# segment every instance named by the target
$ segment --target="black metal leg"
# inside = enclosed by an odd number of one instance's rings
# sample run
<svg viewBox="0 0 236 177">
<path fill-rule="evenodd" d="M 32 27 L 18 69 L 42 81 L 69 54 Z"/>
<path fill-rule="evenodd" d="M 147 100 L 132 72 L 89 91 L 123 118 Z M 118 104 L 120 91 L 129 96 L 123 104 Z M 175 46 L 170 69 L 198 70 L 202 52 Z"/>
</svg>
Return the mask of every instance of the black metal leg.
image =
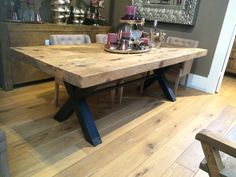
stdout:
<svg viewBox="0 0 236 177">
<path fill-rule="evenodd" d="M 176 97 L 173 91 L 169 85 L 167 80 L 164 74 L 166 70 L 166 68 L 162 68 L 160 69 L 154 70 L 154 74 L 158 76 L 153 78 L 147 79 L 144 83 L 144 89 L 146 89 L 150 86 L 156 81 L 158 81 L 163 92 L 166 98 L 167 99 L 174 102 L 175 100 L 176 102 Z"/>
<path fill-rule="evenodd" d="M 89 107 L 86 101 L 87 100 L 80 100 L 79 103 L 74 105 L 75 110 L 77 117 L 78 118 L 82 129 L 86 140 L 90 143 L 95 146 L 102 143 L 102 141 L 101 139 L 95 123 L 91 111 L 90 113 Z"/>
<path fill-rule="evenodd" d="M 163 73 L 161 74 L 157 77 L 160 87 L 161 87 L 164 94 L 166 98 L 167 99 L 174 102 L 176 101 L 176 97 L 173 91 L 170 87 L 164 74 Z"/>
<path fill-rule="evenodd" d="M 68 99 L 64 105 L 60 109 L 56 114 L 54 117 L 54 119 L 58 121 L 59 122 L 65 121 L 66 120 L 70 117 L 73 112 L 74 111 L 72 106 L 71 103 L 70 99 Z"/>
<path fill-rule="evenodd" d="M 91 93 L 94 89 L 92 88 L 85 89 L 81 89 L 65 82 L 65 86 L 68 94 L 69 95 L 69 99 L 66 103 L 59 111 L 55 116 L 54 119 L 61 121 L 66 120 L 70 116 L 73 111 L 75 112 L 79 121 L 84 135 L 86 140 L 94 146 L 98 145 L 98 144 L 102 143 L 100 136 L 93 118 L 92 114 L 89 109 L 89 107 L 86 101 L 86 99 Z"/>
<path fill-rule="evenodd" d="M 149 87 L 155 82 L 156 82 L 157 78 L 152 78 L 145 80 L 143 88 L 145 90 Z"/>
</svg>

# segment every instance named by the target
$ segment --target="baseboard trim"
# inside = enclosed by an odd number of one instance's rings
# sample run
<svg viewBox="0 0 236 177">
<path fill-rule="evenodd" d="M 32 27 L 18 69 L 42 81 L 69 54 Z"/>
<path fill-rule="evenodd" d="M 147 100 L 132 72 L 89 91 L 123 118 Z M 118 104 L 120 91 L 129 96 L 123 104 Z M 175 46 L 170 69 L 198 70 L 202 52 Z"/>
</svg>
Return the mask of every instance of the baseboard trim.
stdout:
<svg viewBox="0 0 236 177">
<path fill-rule="evenodd" d="M 205 77 L 193 74 L 190 74 L 188 79 L 187 86 L 188 87 L 202 91 L 207 93 L 214 94 L 215 92 L 215 83 L 212 83 L 212 81 L 209 77 Z"/>
</svg>

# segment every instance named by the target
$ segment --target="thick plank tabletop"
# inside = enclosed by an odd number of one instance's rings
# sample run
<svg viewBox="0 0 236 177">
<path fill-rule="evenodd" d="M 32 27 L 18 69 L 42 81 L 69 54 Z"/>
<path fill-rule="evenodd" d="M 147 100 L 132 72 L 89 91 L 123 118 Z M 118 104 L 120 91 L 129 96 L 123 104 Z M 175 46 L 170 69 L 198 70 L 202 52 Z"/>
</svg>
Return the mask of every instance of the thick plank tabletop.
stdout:
<svg viewBox="0 0 236 177">
<path fill-rule="evenodd" d="M 50 46 L 19 47 L 12 48 L 12 54 L 15 59 L 29 64 L 53 76 L 55 76 L 73 85 L 78 86 L 81 88 L 85 88 L 105 83 L 130 76 L 156 69 L 182 62 L 207 55 L 207 50 L 198 48 L 168 48 L 152 49 L 149 53 L 135 54 L 115 54 L 104 51 L 104 45 L 100 44 L 88 44 L 84 45 Z"/>
</svg>

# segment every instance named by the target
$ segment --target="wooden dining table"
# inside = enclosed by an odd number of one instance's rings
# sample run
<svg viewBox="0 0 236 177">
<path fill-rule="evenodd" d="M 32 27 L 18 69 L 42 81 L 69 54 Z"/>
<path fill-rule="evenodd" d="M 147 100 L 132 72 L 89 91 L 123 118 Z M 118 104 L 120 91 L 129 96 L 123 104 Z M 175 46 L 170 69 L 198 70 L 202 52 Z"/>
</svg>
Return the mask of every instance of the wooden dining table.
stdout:
<svg viewBox="0 0 236 177">
<path fill-rule="evenodd" d="M 176 98 L 165 77 L 165 72 L 169 66 L 197 58 L 207 55 L 207 50 L 198 48 L 168 48 L 164 47 L 160 48 L 153 48 L 150 52 L 135 54 L 117 54 L 104 51 L 104 45 L 100 44 L 88 44 L 84 45 L 49 46 L 17 47 L 12 48 L 11 52 L 14 60 L 19 60 L 30 65 L 35 67 L 48 74 L 64 81 L 65 87 L 69 96 L 66 102 L 55 115 L 54 119 L 60 122 L 67 120 L 73 112 L 75 112 L 80 123 L 85 139 L 90 143 L 95 146 L 102 142 L 92 114 L 89 108 L 87 101 L 88 96 L 99 91 L 116 88 L 137 80 L 137 79 L 118 84 L 111 84 L 123 79 L 132 76 L 150 71 L 153 71 L 153 74 L 140 79 L 145 80 L 144 84 L 146 88 L 154 82 L 158 81 L 163 92 L 166 98 L 171 101 L 175 101 Z"/>
</svg>

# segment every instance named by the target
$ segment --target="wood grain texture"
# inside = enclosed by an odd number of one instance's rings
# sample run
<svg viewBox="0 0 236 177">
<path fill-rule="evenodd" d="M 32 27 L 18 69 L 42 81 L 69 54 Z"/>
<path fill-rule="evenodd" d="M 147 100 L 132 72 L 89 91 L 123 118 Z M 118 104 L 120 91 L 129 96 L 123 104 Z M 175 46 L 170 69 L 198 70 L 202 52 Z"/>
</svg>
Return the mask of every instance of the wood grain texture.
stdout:
<svg viewBox="0 0 236 177">
<path fill-rule="evenodd" d="M 235 164 L 236 166 L 235 158 L 236 154 L 235 149 L 236 151 L 236 145 L 235 141 L 232 141 L 229 139 L 235 140 L 236 138 L 235 134 L 236 126 L 231 129 L 229 134 L 228 135 L 230 139 L 225 138 L 220 134 L 206 129 L 201 131 L 196 135 L 196 139 L 200 141 L 202 145 L 203 151 L 205 155 L 205 159 L 201 162 L 200 168 L 210 174 L 210 176 L 234 177 L 236 175 Z"/>
<path fill-rule="evenodd" d="M 214 95 L 210 95 L 191 89 L 183 89 L 181 86 L 178 93 L 180 95 L 175 103 L 164 101 L 163 96 L 155 84 L 142 95 L 141 97 L 136 89 L 136 83 L 125 88 L 124 99 L 122 105 L 116 105 L 111 110 L 110 103 L 110 93 L 101 93 L 91 96 L 88 101 L 91 106 L 91 110 L 96 118 L 96 123 L 103 139 L 103 144 L 94 148 L 85 141 L 75 115 L 62 124 L 52 120 L 53 114 L 57 111 L 52 102 L 54 86 L 53 82 L 45 83 L 17 89 L 9 92 L 0 91 L 0 127 L 5 130 L 7 138 L 9 163 L 11 176 L 15 177 L 26 177 L 30 176 L 39 177 L 66 177 L 75 176 L 123 177 L 132 176 L 141 177 L 145 176 L 158 177 L 175 176 L 188 177 L 192 176 L 199 177 L 208 177 L 207 173 L 197 169 L 202 159 L 203 155 L 201 147 L 195 144 L 194 136 L 200 129 L 205 128 L 218 132 L 225 135 L 236 123 L 235 115 L 236 111 L 236 79 L 227 77 L 223 80 L 222 92 Z M 67 98 L 66 92 L 63 88 L 61 91 L 60 103 L 63 103 Z M 235 129 L 229 132 L 234 132 L 230 137 L 235 137 Z"/>
<path fill-rule="evenodd" d="M 50 76 L 35 68 L 19 61 L 11 61 L 10 51 L 10 47 L 29 46 L 33 46 L 44 45 L 45 39 L 49 39 L 49 36 L 53 34 L 88 34 L 93 42 L 95 42 L 95 35 L 98 34 L 107 33 L 111 30 L 111 26 L 100 26 L 70 25 L 44 24 L 35 24 L 13 23 L 6 23 L 0 22 L 0 68 L 0 79 L 2 87 L 6 90 L 12 90 L 14 85 L 19 84 L 25 83 L 33 81 L 41 80 L 49 78 Z"/>
<path fill-rule="evenodd" d="M 22 61 L 42 70 L 50 75 L 55 76 L 73 85 L 85 88 L 124 78 L 156 69 L 168 66 L 204 56 L 207 54 L 207 50 L 195 48 L 170 48 L 152 49 L 151 52 L 142 54 L 113 54 L 104 51 L 104 46 L 101 44 L 85 44 L 87 45 L 73 46 L 53 46 L 47 47 L 43 46 L 33 47 L 17 47 L 13 48 L 14 59 Z"/>
</svg>

